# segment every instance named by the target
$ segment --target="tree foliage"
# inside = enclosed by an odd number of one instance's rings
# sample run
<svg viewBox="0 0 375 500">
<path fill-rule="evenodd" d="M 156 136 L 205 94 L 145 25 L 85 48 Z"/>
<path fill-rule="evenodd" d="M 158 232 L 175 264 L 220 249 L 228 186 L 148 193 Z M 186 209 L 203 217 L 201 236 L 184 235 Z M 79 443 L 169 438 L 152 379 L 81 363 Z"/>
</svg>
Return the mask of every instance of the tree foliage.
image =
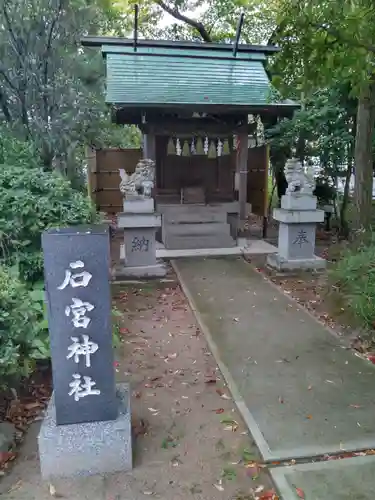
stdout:
<svg viewBox="0 0 375 500">
<path fill-rule="evenodd" d="M 104 131 L 114 130 L 103 98 L 104 82 L 104 66 L 101 54 L 94 50 L 81 50 L 80 37 L 85 34 L 129 34 L 132 28 L 132 19 L 118 8 L 112 7 L 108 0 L 0 0 L 0 10 L 3 28 L 0 33 L 0 106 L 2 118 L 11 127 L 14 134 L 21 139 L 31 140 L 36 146 L 45 169 L 55 168 L 72 178 L 76 174 L 77 166 L 82 159 L 82 145 L 93 142 L 101 144 L 110 135 Z M 129 139 L 133 135 L 124 133 Z"/>
<path fill-rule="evenodd" d="M 339 182 L 344 178 L 345 192 L 341 200 L 340 210 L 338 211 L 341 233 L 346 235 L 348 230 L 346 214 L 349 192 L 349 183 L 352 172 L 355 136 L 355 124 L 357 100 L 350 97 L 350 91 L 347 85 L 337 82 L 331 87 L 315 90 L 306 100 L 302 109 L 296 111 L 292 119 L 285 119 L 280 121 L 273 127 L 266 130 L 271 147 L 271 157 L 279 196 L 285 192 L 285 180 L 282 174 L 286 159 L 292 154 L 292 150 L 298 151 L 304 164 L 313 163 L 316 172 L 318 172 L 316 195 L 321 202 L 325 204 L 333 202 L 336 198 L 335 191 Z M 303 137 L 303 150 L 300 149 L 300 137 Z M 280 182 L 284 190 L 279 187 Z"/>
<path fill-rule="evenodd" d="M 279 0 L 271 0 L 267 2 L 262 0 L 132 0 L 124 0 L 125 9 L 129 9 L 131 4 L 138 3 L 143 17 L 147 17 L 145 13 L 150 13 L 147 18 L 160 19 L 164 13 L 170 22 L 166 27 L 153 30 L 153 34 L 158 38 L 162 38 L 178 40 L 194 40 L 206 42 L 229 42 L 234 40 L 239 17 L 241 13 L 245 12 L 245 22 L 242 29 L 241 43 L 266 43 L 276 25 L 276 6 Z M 123 4 L 120 0 L 119 5 Z"/>
<path fill-rule="evenodd" d="M 304 2 L 293 0 L 283 0 L 278 14 L 278 26 L 271 40 L 280 44 L 282 51 L 278 57 L 274 68 L 279 77 L 285 74 L 284 85 L 295 89 L 303 96 L 309 95 L 315 88 L 331 86 L 337 81 L 345 83 L 351 90 L 352 95 L 358 99 L 356 123 L 355 155 L 354 153 L 356 222 L 357 227 L 369 227 L 371 219 L 373 169 L 373 140 L 375 116 L 374 53 L 375 41 L 375 7 L 370 0 L 359 0 L 352 2 L 344 2 L 308 0 Z"/>
<path fill-rule="evenodd" d="M 25 281 L 34 282 L 43 278 L 43 266 L 41 252 L 41 235 L 43 231 L 51 227 L 72 225 L 93 222 L 96 218 L 93 208 L 87 196 L 71 188 L 70 183 L 58 173 L 44 170 L 38 162 L 33 143 L 19 141 L 7 135 L 6 131 L 2 130 L 0 145 L 0 258 L 3 263 L 18 264 L 21 278 Z"/>
</svg>

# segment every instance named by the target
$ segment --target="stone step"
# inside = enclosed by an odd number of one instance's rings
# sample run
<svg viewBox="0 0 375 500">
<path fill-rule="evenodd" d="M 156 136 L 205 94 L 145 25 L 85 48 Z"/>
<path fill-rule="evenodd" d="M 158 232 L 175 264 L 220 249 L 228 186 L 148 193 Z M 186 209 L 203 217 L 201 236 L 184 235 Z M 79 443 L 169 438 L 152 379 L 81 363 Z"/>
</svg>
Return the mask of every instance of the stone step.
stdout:
<svg viewBox="0 0 375 500">
<path fill-rule="evenodd" d="M 169 224 L 192 223 L 209 223 L 213 222 L 226 223 L 227 221 L 227 215 L 226 211 L 214 209 L 197 210 L 195 206 L 193 210 L 177 210 L 175 211 L 171 210 L 163 213 L 162 215 L 163 223 Z"/>
<path fill-rule="evenodd" d="M 170 235 L 193 236 L 209 236 L 217 234 L 230 234 L 230 226 L 228 223 L 216 222 L 211 222 L 209 223 L 199 223 L 163 224 L 162 229 L 162 235 Z"/>
<path fill-rule="evenodd" d="M 207 214 L 220 214 L 228 212 L 226 204 L 211 205 L 199 204 L 175 204 L 171 205 L 167 204 L 157 204 L 157 212 L 162 214 L 168 218 L 171 216 L 190 214 L 194 214 L 197 216 L 204 216 Z"/>
<path fill-rule="evenodd" d="M 167 249 L 175 250 L 180 249 L 199 249 L 222 248 L 231 248 L 236 246 L 236 241 L 232 239 L 229 234 L 219 234 L 203 236 L 191 236 L 175 235 L 167 234 L 165 239 L 164 244 Z"/>
</svg>

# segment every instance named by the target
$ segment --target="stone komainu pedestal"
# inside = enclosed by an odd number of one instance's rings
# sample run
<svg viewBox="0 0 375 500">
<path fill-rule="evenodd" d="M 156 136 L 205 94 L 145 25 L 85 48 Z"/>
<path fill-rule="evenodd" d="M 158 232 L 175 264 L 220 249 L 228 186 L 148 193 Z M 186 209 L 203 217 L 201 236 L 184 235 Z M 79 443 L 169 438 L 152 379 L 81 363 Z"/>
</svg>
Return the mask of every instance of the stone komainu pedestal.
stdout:
<svg viewBox="0 0 375 500">
<path fill-rule="evenodd" d="M 39 433 L 38 442 L 41 470 L 43 479 L 124 471 L 132 469 L 131 421 L 129 388 L 127 384 L 115 384 L 114 362 L 111 319 L 111 298 L 109 278 L 110 253 L 108 227 L 100 226 L 79 227 L 49 230 L 41 235 L 44 258 L 45 283 L 48 313 L 54 391 Z"/>
<path fill-rule="evenodd" d="M 141 278 L 164 277 L 167 272 L 163 263 L 157 261 L 156 256 L 156 231 L 161 225 L 161 215 L 154 212 L 154 201 L 151 197 L 146 199 L 124 200 L 124 213 L 118 214 L 118 227 L 124 229 L 124 243 L 121 249 L 121 259 L 125 264 L 120 266 L 116 270 L 117 277 L 133 278 Z"/>
<path fill-rule="evenodd" d="M 297 193 L 288 193 L 282 197 L 280 209 L 275 209 L 273 216 L 275 220 L 279 221 L 278 250 L 278 254 L 272 254 L 267 257 L 267 262 L 269 266 L 281 271 L 316 270 L 325 268 L 326 262 L 325 260 L 316 256 L 315 249 L 316 223 L 324 222 L 324 211 L 316 209 L 317 201 L 316 197 L 306 194 L 301 194 Z"/>
</svg>

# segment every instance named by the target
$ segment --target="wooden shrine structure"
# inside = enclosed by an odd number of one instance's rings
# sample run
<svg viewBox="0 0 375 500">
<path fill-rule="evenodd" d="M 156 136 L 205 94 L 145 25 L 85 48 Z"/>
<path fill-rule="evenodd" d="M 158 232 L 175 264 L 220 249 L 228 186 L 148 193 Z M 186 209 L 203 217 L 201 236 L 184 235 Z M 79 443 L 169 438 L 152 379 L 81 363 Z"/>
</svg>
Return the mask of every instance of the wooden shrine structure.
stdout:
<svg viewBox="0 0 375 500">
<path fill-rule="evenodd" d="M 139 127 L 144 136 L 143 156 L 156 162 L 156 177 L 155 196 L 157 209 L 167 221 L 183 205 L 185 223 L 198 224 L 206 221 L 206 211 L 224 210 L 231 226 L 231 237 L 235 240 L 241 221 L 246 220 L 248 203 L 252 203 L 254 212 L 265 217 L 267 208 L 268 156 L 263 134 L 263 124 L 280 116 L 290 115 L 297 107 L 295 103 L 281 101 L 271 86 L 265 67 L 267 57 L 277 51 L 277 47 L 236 44 L 226 44 L 126 39 L 111 37 L 84 37 L 82 41 L 84 46 L 101 48 L 106 64 L 106 101 L 111 107 L 113 120 L 119 124 L 133 124 Z M 131 170 L 135 167 L 124 164 L 123 168 Z M 219 237 L 215 246 L 221 245 Z"/>
</svg>

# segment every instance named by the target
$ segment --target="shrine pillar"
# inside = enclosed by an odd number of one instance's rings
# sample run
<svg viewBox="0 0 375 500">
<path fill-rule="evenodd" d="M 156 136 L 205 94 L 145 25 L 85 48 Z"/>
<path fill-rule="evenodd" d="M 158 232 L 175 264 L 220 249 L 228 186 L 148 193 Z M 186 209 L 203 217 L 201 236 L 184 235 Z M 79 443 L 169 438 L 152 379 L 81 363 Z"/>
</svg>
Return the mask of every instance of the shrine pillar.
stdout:
<svg viewBox="0 0 375 500">
<path fill-rule="evenodd" d="M 150 133 L 148 132 L 147 134 L 143 134 L 143 158 L 153 160 L 155 163 L 156 159 L 156 148 L 155 135 L 154 133 Z"/>
<path fill-rule="evenodd" d="M 247 180 L 248 168 L 247 164 L 248 158 L 248 132 L 244 133 L 239 133 L 238 138 L 237 155 L 236 172 L 239 206 L 239 216 L 241 228 L 247 217 Z"/>
</svg>

